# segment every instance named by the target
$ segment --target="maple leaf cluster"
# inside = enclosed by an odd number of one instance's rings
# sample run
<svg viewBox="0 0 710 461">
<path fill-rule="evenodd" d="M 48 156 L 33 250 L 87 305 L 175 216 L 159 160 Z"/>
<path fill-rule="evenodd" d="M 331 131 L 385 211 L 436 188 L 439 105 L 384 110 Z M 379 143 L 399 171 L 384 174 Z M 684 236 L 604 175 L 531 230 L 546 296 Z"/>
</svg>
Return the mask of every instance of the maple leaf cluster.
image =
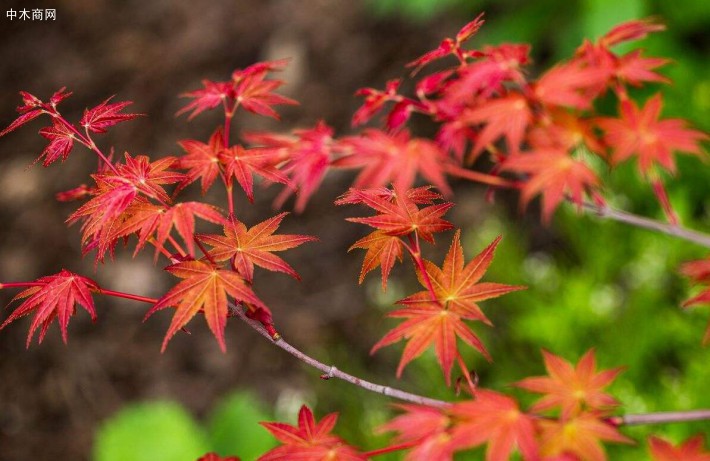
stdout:
<svg viewBox="0 0 710 461">
<path fill-rule="evenodd" d="M 83 253 L 95 252 L 96 262 L 104 262 L 106 254 L 113 256 L 118 243 L 136 237 L 134 255 L 149 245 L 155 246 L 155 260 L 162 254 L 171 262 L 164 270 L 183 280 L 158 300 L 102 289 L 89 279 L 67 271 L 26 283 L 12 283 L 3 286 L 29 286 L 12 300 L 27 298 L 0 327 L 4 327 L 18 318 L 35 312 L 27 342 L 28 346 L 35 331 L 40 327 L 40 343 L 53 319 L 57 318 L 65 343 L 69 319 L 78 304 L 96 318 L 91 292 L 124 297 L 154 304 L 145 317 L 165 308 L 174 307 L 175 313 L 161 348 L 198 313 L 203 314 L 221 349 L 225 350 L 224 331 L 231 307 L 230 300 L 241 305 L 248 316 L 259 321 L 273 336 L 277 336 L 269 309 L 253 291 L 254 266 L 286 273 L 298 279 L 297 271 L 274 253 L 296 247 L 315 238 L 301 235 L 274 234 L 287 213 L 282 213 L 249 229 L 235 217 L 231 197 L 232 184 L 235 180 L 253 201 L 253 174 L 271 181 L 289 184 L 288 178 L 273 166 L 273 152 L 265 149 L 246 149 L 239 145 L 230 146 L 227 124 L 215 131 L 207 143 L 186 139 L 179 143 L 186 153 L 180 157 L 167 156 L 154 161 L 147 155 L 124 154 L 123 161 L 113 161 L 113 149 L 108 157 L 99 149 L 92 136 L 139 115 L 122 113 L 131 101 L 112 103 L 110 98 L 85 112 L 77 124 L 71 123 L 60 114 L 56 106 L 72 94 L 61 88 L 47 102 L 22 91 L 23 105 L 17 108 L 21 115 L 0 134 L 4 135 L 45 113 L 52 118 L 52 125 L 41 129 L 39 134 L 51 141 L 38 158 L 46 168 L 60 158 L 66 160 L 76 141 L 97 154 L 100 160 L 98 171 L 92 175 L 93 186 L 83 185 L 57 195 L 61 201 L 86 200 L 67 220 L 68 224 L 81 223 Z M 294 102 L 272 92 L 283 82 L 266 79 L 266 73 L 282 69 L 285 61 L 259 63 L 233 73 L 231 82 L 209 83 L 206 89 L 185 95 L 194 99 L 180 112 L 192 110 L 192 116 L 213 107 L 216 100 L 224 102 L 229 120 L 238 106 L 256 114 L 276 116 L 271 106 Z M 200 180 L 205 193 L 219 175 L 229 190 L 229 215 L 213 205 L 198 201 L 176 201 L 176 195 L 193 182 Z M 197 218 L 223 227 L 224 235 L 196 234 Z M 204 252 L 198 259 L 196 245 Z M 232 262 L 230 267 L 223 267 L 226 260 Z M 210 252 L 203 245 L 214 247 Z M 165 187 L 173 185 L 171 193 Z"/>
<path fill-rule="evenodd" d="M 420 284 L 426 289 L 396 302 L 406 307 L 389 313 L 388 317 L 401 318 L 405 321 L 385 335 L 372 349 L 372 354 L 382 347 L 404 340 L 408 341 L 396 372 L 399 378 L 405 366 L 432 345 L 448 385 L 454 361 L 463 362 L 458 347 L 458 338 L 491 360 L 490 356 L 482 342 L 464 321 L 477 321 L 489 325 L 493 325 L 480 309 L 478 302 L 497 297 L 525 287 L 486 282 L 479 283 L 492 261 L 500 236 L 465 266 L 459 230 L 456 234 L 441 267 L 421 257 L 420 239 L 434 244 L 433 234 L 451 229 L 453 225 L 441 217 L 454 205 L 450 202 L 436 203 L 444 198 L 427 187 L 404 190 L 395 185 L 391 188 L 351 189 L 337 200 L 336 204 L 362 204 L 376 211 L 375 216 L 347 220 L 376 228 L 373 232 L 354 243 L 350 249 L 365 249 L 366 253 L 359 278 L 361 284 L 367 273 L 381 266 L 382 288 L 386 289 L 388 277 L 396 261 L 402 261 L 403 248 L 412 257 Z"/>
<path fill-rule="evenodd" d="M 543 351 L 548 376 L 527 378 L 515 384 L 523 389 L 544 395 L 525 412 L 514 398 L 492 390 L 475 389 L 471 400 L 465 400 L 440 408 L 418 405 L 399 405 L 404 413 L 386 424 L 382 429 L 397 432 L 395 443 L 416 443 L 407 456 L 407 461 L 450 461 L 456 452 L 486 445 L 486 461 L 506 461 L 516 449 L 525 460 L 553 460 L 564 459 L 588 461 L 602 461 L 606 458 L 601 442 L 630 443 L 629 439 L 619 433 L 617 429 L 607 418 L 618 403 L 602 390 L 614 380 L 620 369 L 614 369 L 597 372 L 594 351 L 590 349 L 574 367 L 559 356 Z M 544 415 L 549 410 L 557 411 L 554 415 Z"/>
<path fill-rule="evenodd" d="M 163 269 L 180 280 L 158 300 L 109 290 L 67 269 L 31 282 L 3 283 L 0 288 L 24 288 L 11 302 L 23 300 L 0 327 L 33 313 L 26 346 L 38 330 L 41 343 L 55 318 L 66 343 L 69 320 L 80 306 L 95 320 L 94 294 L 122 297 L 152 304 L 145 318 L 170 307 L 175 310 L 161 349 L 197 315 L 202 315 L 222 351 L 226 350 L 225 329 L 229 316 L 240 315 L 258 321 L 272 338 L 279 341 L 270 310 L 255 292 L 255 268 L 284 273 L 298 280 L 298 272 L 277 254 L 317 239 L 306 235 L 276 233 L 287 213 L 280 213 L 250 227 L 238 218 L 233 197 L 235 182 L 252 203 L 256 183 L 284 185 L 275 203 L 280 207 L 293 195 L 295 211 L 302 211 L 333 168 L 358 170 L 351 188 L 337 199 L 336 205 L 363 205 L 375 214 L 347 219 L 373 229 L 349 248 L 366 250 L 358 282 L 379 267 L 384 291 L 396 263 L 410 257 L 422 289 L 396 302 L 400 307 L 386 315 L 402 321 L 373 346 L 371 352 L 405 341 L 396 374 L 431 347 L 448 386 L 457 364 L 472 398 L 441 406 L 399 405 L 402 413 L 381 428 L 396 433 L 393 446 L 364 453 L 332 433 L 338 417 L 334 412 L 317 421 L 309 407 L 302 406 L 296 426 L 275 422 L 262 423 L 282 444 L 259 459 L 360 460 L 392 451 L 407 450 L 406 460 L 449 461 L 460 451 L 486 446 L 486 460 L 506 460 L 516 451 L 526 460 L 606 460 L 603 442 L 629 443 L 612 414 L 620 404 L 605 391 L 622 369 L 597 371 L 594 349 L 585 353 L 576 365 L 543 350 L 546 375 L 521 379 L 515 387 L 542 396 L 525 411 L 514 397 L 480 387 L 459 351 L 462 343 L 493 360 L 473 327 L 478 323 L 493 326 L 479 304 L 525 287 L 483 280 L 502 237 L 497 238 L 466 263 L 460 230 L 456 230 L 441 266 L 423 257 L 423 243 L 434 244 L 436 235 L 455 228 L 444 216 L 453 205 L 447 175 L 498 187 L 519 188 L 522 207 L 541 194 L 543 220 L 548 220 L 565 199 L 581 205 L 590 196 L 598 205 L 604 203 L 600 163 L 612 167 L 636 157 L 642 177 L 649 180 L 670 222 L 678 223 L 664 188 L 661 172 L 675 173 L 675 152 L 699 155 L 706 134 L 688 127 L 682 119 L 661 119 L 662 99 L 659 92 L 640 105 L 630 98 L 629 88 L 669 81 L 655 70 L 668 60 L 645 56 L 641 49 L 618 55 L 612 48 L 665 29 L 650 20 L 629 21 L 614 28 L 595 42 L 585 41 L 570 58 L 533 79 L 528 76 L 530 46 L 520 43 L 470 49 L 465 46 L 484 24 L 482 14 L 435 48 L 408 64 L 414 76 L 434 62 L 451 57 L 456 65 L 419 78 L 413 98 L 400 94 L 401 79 L 388 81 L 384 90 L 365 88 L 357 92 L 365 101 L 352 117 L 353 125 L 363 125 L 383 112 L 385 125 L 338 138 L 325 121 L 284 134 L 265 132 L 240 133 L 240 141 L 232 142 L 231 125 L 237 109 L 278 119 L 275 106 L 297 103 L 275 92 L 284 82 L 269 75 L 283 69 L 287 60 L 261 62 L 234 71 L 228 81 L 203 81 L 203 88 L 181 95 L 190 100 L 178 113 L 192 117 L 221 107 L 225 122 L 204 141 L 188 138 L 179 142 L 183 155 L 157 158 L 125 152 L 119 161 L 99 148 L 93 137 L 142 114 L 124 113 L 131 101 L 112 102 L 112 97 L 87 110 L 76 124 L 65 119 L 56 107 L 72 94 L 63 88 L 44 101 L 24 91 L 18 117 L 0 133 L 1 137 L 45 114 L 52 122 L 38 131 L 49 142 L 35 162 L 47 167 L 67 159 L 78 143 L 100 158 L 91 183 L 57 194 L 61 201 L 84 200 L 66 221 L 81 224 L 82 253 L 95 252 L 96 265 L 115 253 L 119 243 L 135 242 L 135 254 L 153 245 L 156 262 L 161 255 L 170 263 Z M 652 459 L 708 459 L 699 436 L 677 446 L 653 436 L 648 442 Z M 687 263 L 680 271 L 704 288 L 684 306 L 710 303 L 710 262 L 704 260 Z M 198 181 L 203 195 L 220 181 L 226 190 L 227 211 L 202 201 L 178 201 L 179 193 Z M 438 131 L 433 140 L 415 136 L 406 127 L 416 113 L 434 121 Z M 611 92 L 618 102 L 618 116 L 599 116 L 594 101 Z M 222 227 L 222 233 L 197 232 L 197 219 Z M 239 460 L 208 452 L 201 461 Z M 488 171 L 474 171 L 484 153 L 488 153 Z M 710 324 L 704 339 L 710 341 Z"/>
</svg>

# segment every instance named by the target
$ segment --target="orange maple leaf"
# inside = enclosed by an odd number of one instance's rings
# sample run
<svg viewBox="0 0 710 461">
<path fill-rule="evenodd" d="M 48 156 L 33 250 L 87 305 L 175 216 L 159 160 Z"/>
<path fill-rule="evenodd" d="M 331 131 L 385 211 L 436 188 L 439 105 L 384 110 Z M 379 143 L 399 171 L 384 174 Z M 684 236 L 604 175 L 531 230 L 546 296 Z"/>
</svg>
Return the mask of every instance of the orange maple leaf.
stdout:
<svg viewBox="0 0 710 461">
<path fill-rule="evenodd" d="M 642 174 L 647 175 L 655 164 L 674 174 L 676 168 L 673 155 L 673 151 L 681 151 L 701 156 L 699 142 L 708 139 L 707 135 L 699 131 L 686 128 L 686 122 L 681 119 L 671 119 L 659 120 L 662 104 L 662 96 L 658 93 L 647 101 L 643 108 L 639 109 L 633 101 L 627 99 L 622 101 L 619 110 L 622 118 L 600 118 L 597 123 L 605 131 L 604 140 L 613 149 L 612 160 L 616 163 L 622 162 L 635 155 L 638 157 L 638 165 Z"/>
<path fill-rule="evenodd" d="M 275 448 L 260 457 L 257 461 L 278 461 L 287 460 L 322 461 L 366 461 L 368 457 L 359 453 L 358 450 L 344 442 L 341 438 L 331 433 L 337 421 L 337 413 L 328 414 L 316 423 L 313 413 L 307 406 L 303 405 L 299 412 L 297 426 L 276 422 L 261 422 L 261 424 L 284 445 Z"/>
<path fill-rule="evenodd" d="M 565 420 L 554 420 L 540 419 L 537 424 L 541 432 L 541 454 L 548 459 L 571 459 L 564 455 L 572 456 L 575 461 L 606 461 L 607 457 L 601 442 L 604 441 L 620 443 L 633 443 L 633 441 L 619 433 L 617 428 L 591 413 L 582 413 L 572 418 Z"/>
<path fill-rule="evenodd" d="M 482 150 L 502 136 L 506 138 L 509 153 L 514 154 L 518 153 L 527 128 L 533 119 L 533 113 L 526 98 L 520 94 L 512 93 L 503 97 L 488 100 L 478 107 L 466 111 L 462 114 L 461 122 L 472 125 L 485 124 L 478 136 L 471 155 L 475 159 Z"/>
<path fill-rule="evenodd" d="M 457 337 L 473 347 L 490 360 L 490 356 L 482 342 L 468 327 L 464 320 L 481 321 L 490 325 L 491 323 L 483 313 L 477 303 L 484 300 L 497 297 L 525 287 L 507 285 L 496 283 L 478 283 L 485 273 L 492 261 L 495 249 L 500 240 L 500 236 L 464 267 L 464 255 L 460 240 L 460 231 L 457 232 L 441 269 L 430 261 L 425 261 L 426 272 L 435 292 L 422 291 L 399 301 L 406 308 L 391 312 L 388 316 L 408 319 L 389 332 L 372 348 L 371 352 L 404 339 L 408 340 L 397 370 L 398 378 L 407 364 L 420 355 L 433 343 L 438 361 L 446 378 L 447 385 L 450 381 L 450 373 L 454 360 L 458 354 Z M 427 288 L 426 279 L 419 273 L 420 283 Z"/>
<path fill-rule="evenodd" d="M 194 140 L 189 139 L 180 141 L 179 144 L 185 151 L 185 155 L 179 158 L 177 162 L 178 169 L 179 168 L 188 170 L 186 180 L 182 182 L 178 188 L 180 190 L 200 178 L 202 194 L 206 193 L 212 185 L 221 171 L 220 166 L 219 154 L 223 151 L 224 147 L 223 136 L 221 128 L 218 128 L 211 136 L 207 144 Z"/>
<path fill-rule="evenodd" d="M 521 195 L 521 206 L 525 207 L 537 194 L 542 194 L 542 215 L 545 222 L 549 221 L 555 209 L 565 198 L 568 193 L 572 200 L 579 205 L 583 202 L 584 194 L 597 188 L 599 181 L 594 171 L 582 161 L 576 160 L 563 149 L 555 148 L 537 150 L 509 157 L 503 164 L 502 169 L 531 175 L 523 184 Z"/>
<path fill-rule="evenodd" d="M 18 318 L 28 315 L 34 311 L 34 317 L 30 326 L 26 347 L 29 347 L 35 331 L 40 328 L 38 343 L 42 342 L 51 322 L 57 318 L 64 343 L 67 343 L 67 329 L 70 318 L 76 311 L 76 304 L 84 308 L 91 317 L 92 321 L 96 321 L 96 313 L 91 292 L 100 290 L 99 286 L 92 280 L 63 269 L 59 273 L 37 279 L 38 286 L 32 286 L 18 294 L 11 301 L 27 298 L 0 326 L 0 330 Z"/>
<path fill-rule="evenodd" d="M 398 433 L 395 437 L 395 443 L 400 444 L 415 443 L 408 453 L 405 459 L 409 461 L 452 461 L 455 448 L 451 442 L 451 435 L 452 419 L 443 409 L 423 405 L 399 404 L 395 406 L 406 413 L 397 416 L 385 424 L 379 427 L 377 431 L 393 431 Z"/>
<path fill-rule="evenodd" d="M 562 418 L 566 419 L 579 414 L 583 411 L 592 410 L 605 414 L 617 406 L 618 402 L 610 395 L 602 391 L 605 387 L 609 385 L 623 369 L 622 367 L 596 372 L 595 349 L 591 349 L 584 354 L 575 367 L 562 358 L 547 351 L 543 350 L 544 362 L 549 376 L 531 377 L 520 381 L 515 385 L 532 392 L 546 394 L 531 407 L 531 411 L 543 411 L 558 407 L 561 409 Z"/>
<path fill-rule="evenodd" d="M 367 249 L 359 277 L 359 283 L 362 284 L 367 273 L 381 266 L 382 280 L 382 288 L 386 291 L 388 277 L 392 268 L 397 260 L 402 261 L 402 240 L 397 236 L 392 236 L 380 230 L 376 230 L 356 242 L 350 247 L 348 251 L 358 248 L 359 249 Z"/>
<path fill-rule="evenodd" d="M 479 389 L 475 391 L 474 400 L 455 403 L 448 411 L 454 422 L 452 433 L 451 443 L 459 449 L 471 448 L 487 443 L 486 461 L 505 461 L 509 459 L 512 452 L 517 448 L 526 460 L 539 460 L 538 445 L 535 436 L 535 429 L 534 418 L 522 412 L 514 399 L 503 394 L 488 390 Z"/>
<path fill-rule="evenodd" d="M 246 302 L 258 308 L 268 309 L 264 304 L 254 293 L 241 276 L 231 271 L 220 269 L 207 262 L 195 260 L 189 260 L 168 266 L 165 270 L 178 277 L 184 279 L 162 297 L 158 301 L 146 314 L 146 319 L 159 310 L 172 306 L 177 308 L 163 342 L 161 352 L 165 350 L 167 344 L 174 334 L 190 321 L 195 314 L 202 310 L 210 329 L 217 340 L 223 352 L 227 350 L 224 341 L 224 330 L 228 314 L 227 294 L 239 302 Z"/>
<path fill-rule="evenodd" d="M 294 269 L 282 259 L 271 253 L 294 248 L 306 242 L 318 239 L 311 236 L 292 234 L 273 235 L 283 219 L 289 213 L 282 213 L 257 224 L 248 229 L 244 224 L 235 218 L 226 224 L 223 229 L 224 235 L 208 234 L 200 234 L 196 236 L 200 241 L 214 247 L 209 252 L 209 256 L 216 261 L 231 260 L 232 268 L 248 281 L 253 281 L 254 265 L 273 271 L 283 272 L 297 279 L 301 279 Z"/>
<path fill-rule="evenodd" d="M 376 187 L 391 183 L 404 190 L 412 187 L 418 174 L 434 185 L 446 195 L 450 196 L 452 192 L 446 181 L 443 169 L 448 160 L 447 154 L 431 141 L 418 138 L 411 139 L 408 131 L 404 130 L 392 135 L 380 130 L 369 129 L 359 136 L 348 137 L 341 140 L 340 146 L 349 148 L 349 154 L 333 162 L 333 166 L 349 168 L 363 168 L 352 186 L 356 188 Z"/>
<path fill-rule="evenodd" d="M 441 218 L 454 204 L 450 202 L 446 202 L 432 205 L 419 209 L 417 203 L 433 204 L 432 192 L 427 193 L 427 188 L 419 188 L 407 190 L 401 189 L 394 185 L 392 190 L 378 188 L 372 189 L 352 189 L 337 201 L 336 204 L 345 204 L 362 203 L 372 208 L 380 214 L 374 216 L 361 218 L 347 218 L 348 221 L 364 224 L 383 231 L 388 235 L 397 236 L 403 236 L 414 233 L 419 237 L 430 243 L 434 242 L 433 234 L 451 229 L 454 225 Z M 422 195 L 426 195 L 424 200 L 416 195 L 423 190 Z"/>
<path fill-rule="evenodd" d="M 654 461 L 710 461 L 710 452 L 703 449 L 703 435 L 699 434 L 691 438 L 676 446 L 665 440 L 655 436 L 651 436 L 648 441 L 651 456 Z"/>
</svg>

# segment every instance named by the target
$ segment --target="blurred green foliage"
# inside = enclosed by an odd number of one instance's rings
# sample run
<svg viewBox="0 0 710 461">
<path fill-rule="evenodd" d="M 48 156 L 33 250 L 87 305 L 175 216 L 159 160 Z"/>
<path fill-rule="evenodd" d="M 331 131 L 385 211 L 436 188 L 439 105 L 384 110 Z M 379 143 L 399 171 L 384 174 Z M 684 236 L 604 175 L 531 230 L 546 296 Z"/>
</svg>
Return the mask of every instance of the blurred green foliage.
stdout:
<svg viewBox="0 0 710 461">
<path fill-rule="evenodd" d="M 165 401 L 146 402 L 128 405 L 104 423 L 98 431 L 95 438 L 93 460 L 98 461 L 174 461 L 195 460 L 208 452 L 215 452 L 223 456 L 236 455 L 244 461 L 252 461 L 275 445 L 275 440 L 258 422 L 274 419 L 253 394 L 246 392 L 235 392 L 218 404 L 209 416 L 206 427 L 202 427 L 180 403 Z"/>
<path fill-rule="evenodd" d="M 659 234 L 577 213 L 572 206 L 559 210 L 550 227 L 526 226 L 533 217 L 512 216 L 490 209 L 491 215 L 477 228 L 465 228 L 463 244 L 469 259 L 499 234 L 505 236 L 487 279 L 529 286 L 528 290 L 483 303 L 483 308 L 497 326 L 493 329 L 475 326 L 496 361 L 490 365 L 473 353 L 466 355 L 467 363 L 474 364 L 482 386 L 512 393 L 528 404 L 536 398 L 508 386 L 523 377 L 545 374 L 540 351 L 542 347 L 575 363 L 588 348 L 596 348 L 599 368 L 627 367 L 609 390 L 622 402 L 622 414 L 709 408 L 710 349 L 700 346 L 708 315 L 708 308 L 684 310 L 679 306 L 693 291 L 677 272 L 681 262 L 705 257 L 706 251 L 690 243 Z M 461 26 L 483 10 L 488 21 L 475 38 L 472 46 L 505 42 L 531 42 L 538 71 L 570 56 L 585 37 L 596 38 L 624 20 L 657 16 L 669 29 L 631 46 L 645 47 L 647 55 L 673 59 L 660 71 L 674 81 L 672 85 L 652 85 L 633 94 L 641 102 L 657 91 L 664 92 L 664 117 L 681 117 L 705 132 L 710 128 L 710 62 L 708 57 L 710 2 L 695 0 L 671 2 L 640 0 L 518 1 L 424 1 L 391 0 L 371 2 L 376 15 L 395 15 L 423 22 L 438 14 L 459 14 Z M 331 382 L 327 395 L 319 394 L 324 413 L 337 408 L 343 417 L 337 431 L 354 443 L 370 449 L 387 444 L 385 435 L 371 436 L 371 430 L 395 414 L 382 398 L 343 388 L 341 393 Z M 671 200 L 686 227 L 709 231 L 708 168 L 697 158 L 678 156 L 679 172 L 677 178 L 666 177 Z M 663 215 L 648 185 L 640 180 L 635 164 L 628 162 L 608 176 L 607 197 L 613 206 L 664 221 Z M 637 446 L 608 446 L 609 459 L 627 461 L 643 459 L 646 452 L 644 437 L 653 433 L 678 441 L 699 432 L 707 432 L 707 422 L 623 428 L 624 433 L 640 442 Z M 456 397 L 444 387 L 441 372 L 432 352 L 407 367 L 399 386 L 430 396 L 449 399 Z M 346 361 L 353 372 L 368 373 L 366 364 L 355 364 L 345 349 L 334 349 L 327 358 L 335 363 Z M 396 281 L 390 285 L 405 295 L 420 289 L 413 284 Z M 461 460 L 483 459 L 482 449 L 456 457 Z M 403 345 L 390 351 L 393 371 Z M 386 320 L 377 324 L 382 334 L 395 323 Z M 374 307 L 382 302 L 381 296 L 374 295 L 371 302 Z M 601 110 L 613 110 L 615 102 L 609 101 Z M 394 454 L 381 459 L 396 460 L 402 456 Z"/>
</svg>

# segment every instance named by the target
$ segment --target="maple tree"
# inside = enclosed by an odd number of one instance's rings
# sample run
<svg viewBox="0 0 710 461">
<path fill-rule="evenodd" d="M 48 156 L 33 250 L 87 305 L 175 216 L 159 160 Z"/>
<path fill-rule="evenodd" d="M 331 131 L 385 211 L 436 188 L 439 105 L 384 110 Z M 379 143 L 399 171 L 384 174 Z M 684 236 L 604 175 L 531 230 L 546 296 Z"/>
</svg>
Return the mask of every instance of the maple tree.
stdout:
<svg viewBox="0 0 710 461">
<path fill-rule="evenodd" d="M 460 349 L 465 345 L 493 361 L 473 322 L 494 326 L 478 304 L 524 288 L 486 277 L 501 239 L 500 235 L 466 263 L 460 230 L 443 216 L 454 206 L 449 177 L 487 185 L 489 199 L 501 188 L 518 190 L 523 208 L 542 195 L 542 219 L 547 222 L 566 201 L 606 217 L 710 246 L 708 238 L 681 227 L 663 184 L 663 172 L 675 174 L 675 152 L 703 156 L 701 143 L 709 137 L 678 119 L 661 119 L 662 97 L 658 92 L 640 106 L 630 95 L 629 88 L 670 81 L 655 71 L 669 60 L 644 56 L 639 50 L 617 55 L 613 47 L 665 29 L 651 20 L 635 20 L 619 25 L 594 42 L 585 41 L 571 57 L 532 79 L 528 73 L 530 46 L 512 43 L 469 50 L 467 43 L 485 23 L 481 14 L 435 48 L 409 63 L 413 79 L 433 63 L 452 59 L 455 65 L 418 78 L 412 97 L 400 93 L 402 79 L 388 81 L 384 90 L 365 88 L 356 93 L 365 99 L 351 120 L 354 128 L 384 115 L 382 124 L 341 138 L 323 121 L 288 133 L 246 132 L 235 143 L 231 129 L 234 115 L 240 108 L 252 114 L 279 119 L 275 106 L 297 103 L 275 92 L 284 82 L 270 77 L 285 68 L 287 60 L 260 62 L 232 72 L 230 81 L 203 81 L 203 88 L 182 94 L 190 101 L 177 113 L 193 117 L 221 107 L 224 120 L 205 142 L 189 138 L 178 142 L 184 154 L 156 159 L 126 152 L 120 161 L 102 151 L 93 137 L 142 114 L 123 112 L 132 102 L 112 102 L 112 96 L 85 112 L 76 124 L 66 120 L 57 107 L 72 94 L 61 88 L 46 101 L 22 90 L 18 117 L 0 133 L 2 137 L 45 114 L 52 120 L 38 132 L 49 142 L 37 159 L 45 168 L 65 159 L 81 144 L 100 159 L 91 187 L 85 184 L 58 194 L 60 201 L 85 200 L 67 219 L 67 224 L 81 223 L 82 253 L 95 252 L 96 265 L 115 254 L 119 243 L 135 242 L 134 255 L 153 245 L 156 263 L 162 255 L 167 264 L 163 269 L 181 280 L 158 299 L 110 290 L 84 276 L 65 270 L 33 281 L 0 283 L 0 289 L 24 288 L 10 302 L 23 300 L 0 326 L 0 330 L 32 313 L 27 348 L 38 329 L 40 344 L 56 318 L 63 341 L 67 342 L 69 321 L 79 306 L 96 320 L 95 295 L 119 297 L 151 305 L 144 318 L 168 308 L 175 309 L 161 349 L 196 316 L 202 315 L 222 351 L 226 351 L 225 332 L 229 318 L 238 318 L 294 356 L 323 371 L 322 379 L 339 378 L 410 403 L 397 405 L 400 413 L 379 429 L 395 433 L 392 444 L 372 451 L 360 450 L 333 433 L 338 418 L 334 412 L 317 420 L 309 406 L 301 406 L 296 426 L 278 422 L 261 423 L 282 444 L 263 455 L 259 460 L 363 460 L 402 450 L 408 460 L 446 461 L 463 451 L 485 446 L 486 460 L 501 461 L 517 455 L 526 460 L 606 460 L 605 443 L 633 443 L 620 429 L 626 424 L 710 420 L 710 409 L 653 415 L 616 415 L 621 403 L 607 391 L 623 367 L 597 370 L 595 350 L 590 348 L 575 365 L 547 350 L 542 351 L 546 375 L 520 378 L 513 387 L 542 396 L 529 406 L 514 394 L 486 388 Z M 255 183 L 284 185 L 275 203 L 282 207 L 293 194 L 295 211 L 303 211 L 331 169 L 359 170 L 350 189 L 338 198 L 335 205 L 363 205 L 375 214 L 346 220 L 374 228 L 349 248 L 366 250 L 358 282 L 380 267 L 382 290 L 386 290 L 394 265 L 409 257 L 422 290 L 397 301 L 402 307 L 385 316 L 403 320 L 372 346 L 372 352 L 404 340 L 405 344 L 395 376 L 432 346 L 446 386 L 451 386 L 454 363 L 461 373 L 453 386 L 469 395 L 448 403 L 375 384 L 327 366 L 290 345 L 277 330 L 270 308 L 258 297 L 257 268 L 301 278 L 288 261 L 274 254 L 317 240 L 315 236 L 276 233 L 287 214 L 282 212 L 250 227 L 239 219 L 234 200 L 235 180 L 248 200 L 253 203 Z M 669 224 L 619 212 L 606 206 L 604 172 L 636 156 L 642 179 L 649 181 Z M 652 459 L 709 459 L 699 435 L 676 446 L 655 436 L 648 439 Z M 683 304 L 687 307 L 710 303 L 710 260 L 687 262 L 680 271 L 703 289 Z M 227 211 L 204 201 L 178 201 L 181 191 L 198 181 L 203 195 L 217 183 L 225 185 Z M 425 246 L 456 228 L 441 266 L 424 258 Z M 432 139 L 415 136 L 409 120 L 420 115 L 438 127 Z M 617 99 L 618 115 L 601 114 L 594 105 L 603 95 Z M 222 228 L 222 233 L 196 233 L 196 218 Z M 202 461 L 239 460 L 208 452 Z M 475 170 L 486 156 L 486 170 Z M 710 342 L 710 324 L 703 341 Z"/>
</svg>

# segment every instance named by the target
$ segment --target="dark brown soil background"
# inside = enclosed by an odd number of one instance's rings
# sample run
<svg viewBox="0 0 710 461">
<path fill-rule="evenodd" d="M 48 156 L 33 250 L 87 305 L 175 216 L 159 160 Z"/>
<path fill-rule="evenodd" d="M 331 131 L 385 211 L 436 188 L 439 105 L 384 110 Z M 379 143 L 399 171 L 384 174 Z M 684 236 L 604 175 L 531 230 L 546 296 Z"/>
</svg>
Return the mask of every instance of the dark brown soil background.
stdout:
<svg viewBox="0 0 710 461">
<path fill-rule="evenodd" d="M 62 104 L 64 116 L 77 121 L 84 110 L 115 94 L 116 101 L 133 100 L 131 111 L 145 113 L 145 117 L 117 126 L 98 139 L 103 147 L 158 157 L 181 152 L 175 142 L 185 138 L 206 139 L 220 119 L 218 114 L 205 114 L 191 122 L 173 116 L 183 103 L 176 95 L 199 87 L 201 78 L 227 79 L 232 71 L 262 59 L 293 58 L 283 77 L 290 82 L 283 92 L 301 102 L 301 106 L 282 110 L 283 124 L 241 114 L 238 128 L 284 130 L 325 120 L 341 135 L 348 132 L 350 116 L 360 101 L 352 95 L 361 86 L 382 86 L 387 79 L 404 75 L 402 64 L 434 46 L 472 17 L 473 12 L 461 12 L 437 19 L 425 27 L 400 18 L 377 18 L 359 1 L 315 0 L 306 2 L 274 1 L 70 0 L 54 2 L 4 1 L 0 19 L 0 125 L 6 126 L 14 119 L 21 89 L 45 98 L 64 85 L 75 94 Z M 82 310 L 70 321 L 68 346 L 63 346 L 57 326 L 53 324 L 43 344 L 24 350 L 29 318 L 19 321 L 0 332 L 0 461 L 89 459 L 94 429 L 105 419 L 128 402 L 162 396 L 183 402 L 195 415 L 203 415 L 220 396 L 235 388 L 255 388 L 269 402 L 287 388 L 307 388 L 317 376 L 234 320 L 227 331 L 228 354 L 222 354 L 201 320 L 190 324 L 191 336 L 179 334 L 162 356 L 158 351 L 170 318 L 168 311 L 141 324 L 147 306 L 97 298 L 98 322 L 93 324 Z M 92 255 L 80 260 L 79 228 L 66 229 L 64 221 L 77 204 L 56 204 L 53 194 L 85 182 L 96 160 L 79 146 L 65 164 L 27 169 L 47 142 L 37 134 L 42 118 L 0 140 L 0 281 L 29 281 L 64 268 L 90 276 L 106 287 L 158 297 L 175 281 L 153 265 L 151 253 L 131 260 L 130 251 L 119 251 L 116 260 L 94 269 Z M 365 354 L 377 338 L 355 328 L 364 308 L 365 290 L 354 285 L 361 255 L 347 254 L 346 249 L 361 233 L 341 219 L 353 211 L 335 209 L 333 199 L 346 188 L 351 175 L 331 176 L 303 215 L 288 217 L 283 231 L 313 234 L 322 240 L 286 255 L 303 277 L 301 284 L 281 275 L 259 277 L 256 282 L 258 293 L 272 306 L 281 332 L 306 351 L 316 351 L 335 341 L 349 341 L 355 353 Z M 270 204 L 277 189 L 267 189 L 252 208 L 240 198 L 240 218 L 251 225 L 274 214 Z M 9 21 L 4 15 L 9 8 L 56 8 L 57 21 Z M 0 291 L 0 302 L 4 307 L 17 290 Z M 223 193 L 217 186 L 208 198 L 221 201 Z"/>
</svg>

